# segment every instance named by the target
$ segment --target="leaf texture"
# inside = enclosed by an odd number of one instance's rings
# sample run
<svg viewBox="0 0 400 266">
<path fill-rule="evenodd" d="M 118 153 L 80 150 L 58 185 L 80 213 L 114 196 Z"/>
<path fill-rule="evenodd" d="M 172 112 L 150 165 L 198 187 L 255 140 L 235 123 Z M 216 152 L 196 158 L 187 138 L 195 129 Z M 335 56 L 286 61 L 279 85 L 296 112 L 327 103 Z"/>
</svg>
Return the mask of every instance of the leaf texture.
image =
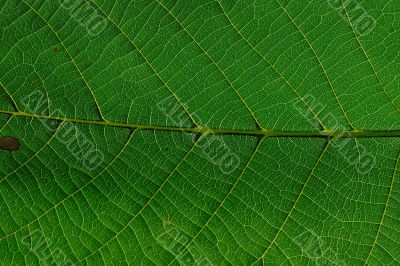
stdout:
<svg viewBox="0 0 400 266">
<path fill-rule="evenodd" d="M 395 1 L 240 0 L 174 1 L 165 0 L 103 1 L 97 0 L 71 1 L 3 0 L 0 5 L 0 136 L 11 136 L 20 142 L 18 151 L 0 150 L 0 265 L 346 265 L 400 265 L 400 94 L 399 61 L 400 39 L 400 4 Z M 371 18 L 370 31 L 359 32 L 364 25 L 356 17 Z"/>
</svg>

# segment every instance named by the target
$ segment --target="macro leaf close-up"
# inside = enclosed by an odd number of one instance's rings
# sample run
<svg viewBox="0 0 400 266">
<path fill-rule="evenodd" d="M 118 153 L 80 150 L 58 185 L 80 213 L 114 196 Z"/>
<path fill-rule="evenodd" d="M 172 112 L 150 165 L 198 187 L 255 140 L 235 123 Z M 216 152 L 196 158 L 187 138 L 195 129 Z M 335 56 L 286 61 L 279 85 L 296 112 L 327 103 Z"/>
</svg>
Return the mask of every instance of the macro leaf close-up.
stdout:
<svg viewBox="0 0 400 266">
<path fill-rule="evenodd" d="M 0 265 L 379 265 L 400 265 L 400 2 L 364 0 L 130 0 L 0 0 Z"/>
</svg>

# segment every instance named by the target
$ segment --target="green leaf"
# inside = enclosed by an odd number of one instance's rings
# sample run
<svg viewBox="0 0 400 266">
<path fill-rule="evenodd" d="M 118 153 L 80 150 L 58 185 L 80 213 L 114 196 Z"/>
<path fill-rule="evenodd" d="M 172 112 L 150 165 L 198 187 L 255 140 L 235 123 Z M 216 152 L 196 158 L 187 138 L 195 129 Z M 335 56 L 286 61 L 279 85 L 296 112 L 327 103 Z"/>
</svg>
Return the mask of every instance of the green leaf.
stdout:
<svg viewBox="0 0 400 266">
<path fill-rule="evenodd" d="M 166 0 L 104 1 L 91 0 L 45 1 L 23 0 L 5 0 L 0 3 L 0 136 L 2 140 L 0 154 L 0 265 L 250 265 L 254 264 L 333 265 L 400 265 L 400 107 L 399 74 L 400 5 L 397 1 L 347 0 L 312 1 L 268 0 L 170 1 Z M 9 149 L 11 140 L 19 145 L 19 149 Z"/>
</svg>

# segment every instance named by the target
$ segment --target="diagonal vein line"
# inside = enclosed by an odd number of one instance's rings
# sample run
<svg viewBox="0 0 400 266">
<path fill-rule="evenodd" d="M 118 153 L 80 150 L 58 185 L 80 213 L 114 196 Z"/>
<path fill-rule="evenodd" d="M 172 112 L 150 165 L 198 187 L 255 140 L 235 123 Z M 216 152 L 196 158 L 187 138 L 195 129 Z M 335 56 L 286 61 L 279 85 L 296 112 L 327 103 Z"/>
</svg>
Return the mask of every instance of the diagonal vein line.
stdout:
<svg viewBox="0 0 400 266">
<path fill-rule="evenodd" d="M 217 1 L 222 11 L 222 12 L 232 27 L 253 51 L 259 56 L 278 74 L 279 78 L 283 80 L 289 87 L 293 92 L 301 101 L 307 108 L 317 121 L 319 125 L 319 127 L 326 130 L 327 129 L 323 124 L 317 113 L 312 109 L 304 99 L 291 84 L 275 66 L 275 65 L 271 63 L 265 55 L 261 54 L 258 50 L 250 41 L 245 38 L 241 32 L 235 25 L 231 19 L 225 11 L 219 0 Z"/>
<path fill-rule="evenodd" d="M 293 211 L 294 211 L 299 200 L 303 194 L 306 187 L 310 180 L 322 159 L 328 148 L 331 140 L 327 140 L 324 146 L 322 151 L 319 156 L 310 173 L 303 185 L 301 190 L 298 195 L 293 204 L 285 219 L 279 229 L 275 236 L 266 249 L 266 250 L 261 256 L 261 257 L 256 260 L 252 265 L 253 265 L 259 261 L 259 259 L 263 260 L 265 255 L 267 254 L 269 250 L 275 243 L 283 229 L 285 225 L 291 216 Z"/>
<path fill-rule="evenodd" d="M 6 121 L 0 129 L 0 132 L 7 126 L 14 116 L 15 115 L 9 115 Z"/>
<path fill-rule="evenodd" d="M 377 231 L 375 236 L 374 241 L 372 245 L 369 253 L 365 261 L 365 265 L 368 265 L 368 262 L 371 257 L 372 253 L 374 249 L 377 244 L 378 239 L 381 232 L 381 228 L 383 224 L 384 218 L 385 218 L 388 207 L 388 205 L 389 201 L 392 196 L 392 194 L 395 182 L 397 170 L 399 166 L 400 156 L 400 152 L 399 152 L 395 165 L 393 174 L 387 198 L 385 204 L 385 205 Z"/>
<path fill-rule="evenodd" d="M 187 34 L 209 59 L 212 63 L 224 77 L 224 79 L 228 82 L 229 86 L 233 89 L 234 93 L 237 95 L 244 106 L 251 115 L 257 126 L 257 128 L 261 129 L 263 128 L 261 124 L 258 120 L 255 114 L 240 94 L 236 87 L 234 86 L 232 82 L 225 73 L 209 54 L 200 44 L 194 37 L 178 19 L 173 13 L 158 0 L 155 0 L 158 4 L 160 6 L 174 19 Z"/>
<path fill-rule="evenodd" d="M 357 42 L 361 49 L 364 55 L 372 69 L 377 80 L 385 95 L 391 104 L 400 112 L 400 108 L 396 104 L 390 95 L 385 88 L 383 82 L 371 61 L 366 51 L 362 45 L 360 40 L 358 37 L 352 24 L 352 20 L 351 20 L 344 4 L 342 0 L 340 0 L 347 18 L 348 19 L 348 23 L 350 26 Z"/>
<path fill-rule="evenodd" d="M 8 97 L 10 98 L 12 106 L 13 106 L 16 111 L 20 112 L 20 111 L 15 100 L 13 98 L 11 94 L 10 94 L 0 80 L 0 85 L 5 92 Z"/>
<path fill-rule="evenodd" d="M 285 13 L 295 27 L 302 36 L 307 43 L 322 69 L 325 76 L 331 89 L 332 93 L 333 93 L 337 103 L 339 106 L 347 122 L 351 128 L 351 129 L 355 129 L 347 115 L 334 89 L 331 81 L 328 75 L 326 70 L 313 47 L 307 37 L 302 31 L 294 20 L 287 11 L 285 7 L 280 4 L 279 0 L 275 0 L 281 8 Z"/>
<path fill-rule="evenodd" d="M 8 177 L 20 169 L 27 164 L 40 153 L 43 149 L 49 145 L 51 141 L 55 138 L 64 122 L 65 121 L 63 121 L 59 123 L 56 129 L 54 132 L 45 144 L 38 150 L 27 160 L 23 163 L 21 164 L 11 172 L 2 178 L 0 179 L 0 183 L 4 181 Z"/>
<path fill-rule="evenodd" d="M 57 203 L 52 207 L 48 209 L 43 213 L 39 216 L 30 222 L 23 226 L 22 226 L 17 230 L 7 235 L 0 238 L 0 240 L 2 240 L 10 236 L 15 234 L 23 229 L 27 227 L 47 214 L 52 210 L 55 209 L 61 204 L 76 194 L 81 191 L 90 184 L 92 183 L 100 176 L 118 159 L 128 146 L 133 136 L 137 130 L 134 130 L 130 132 L 128 140 L 126 142 L 119 152 L 107 166 L 98 174 L 85 184 L 69 195 L 62 200 Z"/>
<path fill-rule="evenodd" d="M 192 146 L 191 148 L 179 162 L 166 178 L 156 191 L 153 194 L 150 198 L 142 207 L 131 219 L 126 225 L 107 241 L 103 243 L 100 247 L 93 251 L 88 255 L 87 255 L 75 263 L 77 264 L 83 261 L 87 258 L 91 256 L 102 249 L 102 248 L 106 246 L 120 235 L 132 222 L 136 220 L 136 219 L 150 204 L 153 200 L 160 192 L 164 186 L 168 183 L 169 179 L 179 168 L 182 164 L 195 148 L 200 140 L 203 139 L 206 134 L 202 134 L 196 141 Z"/>
<path fill-rule="evenodd" d="M 81 77 L 81 78 L 88 89 L 95 103 L 97 111 L 103 121 L 107 121 L 106 120 L 102 113 L 99 105 L 93 91 L 86 80 L 72 56 L 66 46 L 52 26 L 40 15 L 40 13 L 24 0 L 22 1 L 39 17 L 47 24 L 49 28 L 60 42 L 60 43 L 63 47 L 66 53 L 77 70 Z"/>
<path fill-rule="evenodd" d="M 175 257 L 168 265 L 170 265 L 177 259 L 178 259 L 181 254 L 186 251 L 189 247 L 202 232 L 208 227 L 209 223 L 217 213 L 218 211 L 223 205 L 227 199 L 232 193 L 234 189 L 239 182 L 255 156 L 259 148 L 264 141 L 267 137 L 263 137 L 263 138 L 257 140 L 257 144 L 254 150 L 245 166 L 236 180 L 229 191 L 219 205 L 207 220 L 206 222 L 201 228 L 194 236 L 185 246 L 185 248 L 182 248 L 181 252 L 177 255 Z"/>
<path fill-rule="evenodd" d="M 280 252 L 286 257 L 290 264 L 291 265 L 295 265 L 287 254 L 285 254 L 281 247 L 277 246 L 276 246 L 279 251 Z M 286 265 L 287 264 L 283 264 L 287 261 L 285 260 L 286 261 L 282 262 L 282 265 Z M 315 265 L 318 266 L 320 265 Z"/>
<path fill-rule="evenodd" d="M 167 82 L 165 82 L 147 58 L 139 48 L 129 36 L 109 17 L 109 15 L 104 12 L 99 5 L 92 0 L 89 0 L 97 9 L 100 13 L 104 15 L 121 33 L 134 47 L 145 62 L 151 69 L 162 83 L 172 95 L 175 99 L 183 108 L 189 117 L 192 124 L 198 127 L 199 126 L 198 122 L 195 121 L 191 113 L 188 109 L 186 105 L 187 104 L 182 103 L 178 96 L 176 94 L 170 87 Z"/>
</svg>

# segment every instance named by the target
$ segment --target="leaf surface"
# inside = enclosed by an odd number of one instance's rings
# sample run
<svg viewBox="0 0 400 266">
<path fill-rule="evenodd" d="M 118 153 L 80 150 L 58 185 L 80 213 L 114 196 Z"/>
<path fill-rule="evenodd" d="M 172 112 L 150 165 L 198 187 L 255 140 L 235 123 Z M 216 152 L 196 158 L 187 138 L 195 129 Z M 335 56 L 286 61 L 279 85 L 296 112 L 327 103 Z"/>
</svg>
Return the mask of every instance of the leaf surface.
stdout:
<svg viewBox="0 0 400 266">
<path fill-rule="evenodd" d="M 0 137 L 9 136 L 19 141 L 19 149 L 14 151 L 0 150 L 0 256 L 2 265 L 115 265 L 250 265 L 254 264 L 313 265 L 400 265 L 400 162 L 400 82 L 399 75 L 400 5 L 396 1 L 380 2 L 366 0 L 359 3 L 362 9 L 352 9 L 355 1 L 226 0 L 212 1 L 147 1 L 59 1 L 7 0 L 0 3 Z M 372 19 L 369 32 L 360 21 L 359 16 Z"/>
</svg>

